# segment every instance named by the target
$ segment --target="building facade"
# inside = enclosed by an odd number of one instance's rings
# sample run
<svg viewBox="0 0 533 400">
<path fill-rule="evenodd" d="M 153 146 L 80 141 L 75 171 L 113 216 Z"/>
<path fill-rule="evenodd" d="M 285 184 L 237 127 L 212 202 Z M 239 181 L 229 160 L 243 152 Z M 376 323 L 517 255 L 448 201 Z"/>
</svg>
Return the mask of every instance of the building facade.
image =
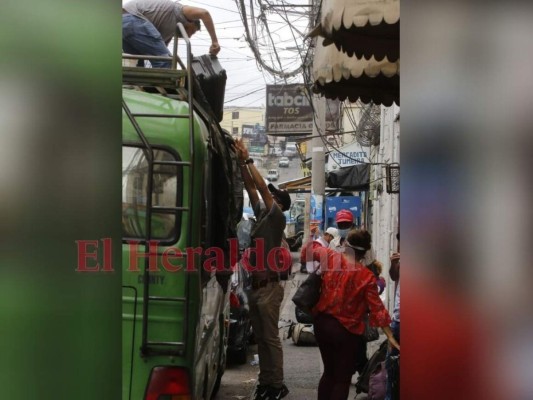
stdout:
<svg viewBox="0 0 533 400">
<path fill-rule="evenodd" d="M 388 281 L 385 298 L 388 308 L 392 311 L 394 295 L 394 282 L 389 280 L 390 256 L 392 252 L 398 251 L 398 242 L 395 235 L 399 232 L 399 193 L 388 193 L 386 179 L 386 168 L 382 165 L 373 165 L 372 170 L 369 197 L 372 203 L 371 212 L 373 247 L 376 253 L 376 258 L 383 263 L 383 275 Z M 376 163 L 395 164 L 400 165 L 400 134 L 399 107 L 394 105 L 390 107 L 381 107 L 381 117 L 380 140 L 379 146 L 372 146 L 371 162 Z"/>
<path fill-rule="evenodd" d="M 265 117 L 265 107 L 229 107 L 224 109 L 223 118 L 222 122 L 220 124 L 222 128 L 228 130 L 233 137 L 243 138 L 243 132 L 245 136 L 253 132 L 256 126 L 264 127 Z"/>
</svg>

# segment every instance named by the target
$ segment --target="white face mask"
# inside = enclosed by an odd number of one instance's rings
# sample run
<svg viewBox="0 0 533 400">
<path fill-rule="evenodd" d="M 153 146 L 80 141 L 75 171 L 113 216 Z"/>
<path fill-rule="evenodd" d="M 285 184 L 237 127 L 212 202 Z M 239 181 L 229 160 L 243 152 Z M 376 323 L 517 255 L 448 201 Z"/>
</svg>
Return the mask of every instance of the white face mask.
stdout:
<svg viewBox="0 0 533 400">
<path fill-rule="evenodd" d="M 338 229 L 338 233 L 340 237 L 344 239 L 347 235 L 350 230 L 350 228 L 346 229 Z"/>
</svg>

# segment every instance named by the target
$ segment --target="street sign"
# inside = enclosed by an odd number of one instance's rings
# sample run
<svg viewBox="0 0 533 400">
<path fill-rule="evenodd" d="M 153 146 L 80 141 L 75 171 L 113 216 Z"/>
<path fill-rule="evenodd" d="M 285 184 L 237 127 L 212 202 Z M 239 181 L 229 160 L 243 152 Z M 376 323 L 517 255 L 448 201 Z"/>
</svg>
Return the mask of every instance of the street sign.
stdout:
<svg viewBox="0 0 533 400">
<path fill-rule="evenodd" d="M 286 85 L 266 85 L 266 92 L 267 97 L 266 106 L 266 127 L 268 135 L 285 135 L 310 134 L 313 129 L 313 108 L 310 102 L 311 95 L 303 84 L 290 84 Z M 326 110 L 326 130 L 338 129 L 339 113 L 339 101 L 328 100 Z"/>
</svg>

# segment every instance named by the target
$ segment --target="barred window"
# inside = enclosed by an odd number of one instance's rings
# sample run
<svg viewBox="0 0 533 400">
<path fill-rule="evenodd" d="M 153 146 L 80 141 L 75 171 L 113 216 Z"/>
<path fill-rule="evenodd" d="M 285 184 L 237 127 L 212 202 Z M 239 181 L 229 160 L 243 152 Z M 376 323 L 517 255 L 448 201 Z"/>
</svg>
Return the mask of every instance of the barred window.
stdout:
<svg viewBox="0 0 533 400">
<path fill-rule="evenodd" d="M 145 228 L 146 224 L 146 219 L 148 188 L 148 162 L 142 147 L 123 146 L 122 193 L 122 223 L 124 239 L 145 238 L 147 233 Z M 152 206 L 166 207 L 168 208 L 179 207 L 182 202 L 182 170 L 180 166 L 155 164 L 153 168 L 153 175 Z M 181 221 L 181 213 L 173 210 L 152 211 L 151 224 L 151 235 L 152 239 L 175 242 L 178 238 L 181 230 L 177 229 Z M 154 149 L 154 160 L 161 161 L 176 161 L 175 156 L 169 152 L 164 150 Z"/>
</svg>

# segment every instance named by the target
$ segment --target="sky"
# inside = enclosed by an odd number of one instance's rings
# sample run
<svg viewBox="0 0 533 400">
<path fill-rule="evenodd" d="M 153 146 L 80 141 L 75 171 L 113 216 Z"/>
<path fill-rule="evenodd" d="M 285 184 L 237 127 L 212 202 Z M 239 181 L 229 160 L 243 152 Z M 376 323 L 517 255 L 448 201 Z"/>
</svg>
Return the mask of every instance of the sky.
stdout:
<svg viewBox="0 0 533 400">
<path fill-rule="evenodd" d="M 260 70 L 253 53 L 245 39 L 245 29 L 235 0 L 220 0 L 211 3 L 207 0 L 200 1 L 182 0 L 181 4 L 208 9 L 213 19 L 221 50 L 218 57 L 222 67 L 226 69 L 227 79 L 225 98 L 225 107 L 235 106 L 246 107 L 265 107 L 265 84 L 303 83 L 303 76 L 299 74 L 286 80 L 276 77 L 264 70 Z M 301 65 L 302 59 L 301 54 L 305 54 L 306 47 L 303 41 L 303 34 L 307 34 L 309 21 L 308 8 L 304 7 L 292 8 L 280 7 L 264 13 L 266 24 L 257 22 L 258 50 L 266 65 L 285 72 L 296 70 Z M 192 39 L 192 53 L 197 56 L 207 54 L 211 41 L 208 33 L 203 26 L 201 31 L 196 33 Z M 250 19 L 250 2 L 254 4 L 253 8 L 255 20 L 259 22 L 260 8 L 256 0 L 249 1 L 245 0 L 250 30 L 252 26 Z M 309 0 L 294 0 L 289 3 L 307 5 Z M 183 56 L 185 47 L 180 43 L 178 53 Z M 273 1 L 262 0 L 263 5 L 275 4 Z M 276 0 L 275 5 L 284 2 Z M 305 49 L 302 53 L 297 49 Z"/>
</svg>

